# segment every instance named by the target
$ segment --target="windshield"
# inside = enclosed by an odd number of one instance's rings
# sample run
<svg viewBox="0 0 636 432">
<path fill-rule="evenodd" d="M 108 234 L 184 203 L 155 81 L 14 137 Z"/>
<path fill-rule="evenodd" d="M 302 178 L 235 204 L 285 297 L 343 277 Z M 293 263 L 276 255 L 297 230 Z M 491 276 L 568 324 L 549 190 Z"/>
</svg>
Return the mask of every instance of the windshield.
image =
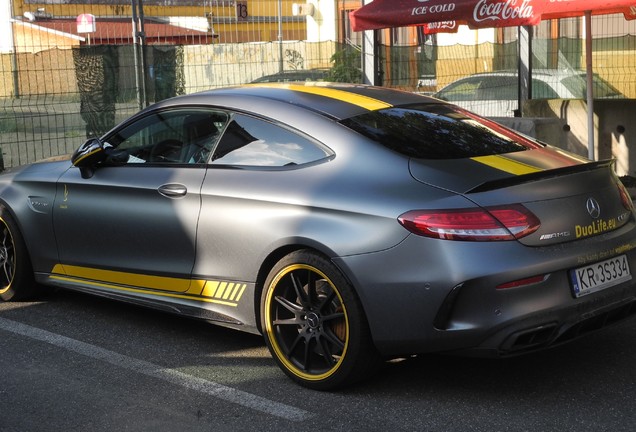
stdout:
<svg viewBox="0 0 636 432">
<path fill-rule="evenodd" d="M 477 116 L 454 106 L 435 104 L 426 104 L 406 107 L 397 107 L 371 112 L 355 117 L 343 120 L 342 124 L 391 149 L 407 156 L 422 159 L 457 159 L 516 152 L 538 147 L 539 144 L 492 121 Z"/>
</svg>

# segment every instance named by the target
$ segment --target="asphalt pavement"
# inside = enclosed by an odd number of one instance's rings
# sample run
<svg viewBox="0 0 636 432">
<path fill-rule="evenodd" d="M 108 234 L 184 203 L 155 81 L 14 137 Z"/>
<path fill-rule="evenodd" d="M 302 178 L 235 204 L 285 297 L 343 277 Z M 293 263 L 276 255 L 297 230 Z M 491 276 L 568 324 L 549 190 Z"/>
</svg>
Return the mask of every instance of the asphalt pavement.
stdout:
<svg viewBox="0 0 636 432">
<path fill-rule="evenodd" d="M 60 290 L 34 303 L 0 303 L 0 362 L 3 371 L 0 381 L 0 432 L 92 431 L 400 431 L 633 431 L 636 418 L 634 395 L 636 388 L 636 320 L 629 321 L 548 351 L 505 360 L 493 360 L 427 355 L 391 362 L 375 376 L 360 384 L 339 392 L 314 392 L 295 385 L 276 367 L 260 337 L 109 300 Z"/>
</svg>

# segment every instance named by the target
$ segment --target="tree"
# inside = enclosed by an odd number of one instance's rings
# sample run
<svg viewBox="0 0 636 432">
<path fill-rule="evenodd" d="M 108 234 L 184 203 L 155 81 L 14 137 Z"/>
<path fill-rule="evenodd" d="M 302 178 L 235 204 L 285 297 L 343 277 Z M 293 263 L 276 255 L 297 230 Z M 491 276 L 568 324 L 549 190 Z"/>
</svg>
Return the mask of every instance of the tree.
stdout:
<svg viewBox="0 0 636 432">
<path fill-rule="evenodd" d="M 343 82 L 358 83 L 362 82 L 361 61 L 360 52 L 352 47 L 346 47 L 335 52 L 330 59 L 330 61 L 333 65 L 327 76 L 327 80 L 334 82 Z"/>
</svg>

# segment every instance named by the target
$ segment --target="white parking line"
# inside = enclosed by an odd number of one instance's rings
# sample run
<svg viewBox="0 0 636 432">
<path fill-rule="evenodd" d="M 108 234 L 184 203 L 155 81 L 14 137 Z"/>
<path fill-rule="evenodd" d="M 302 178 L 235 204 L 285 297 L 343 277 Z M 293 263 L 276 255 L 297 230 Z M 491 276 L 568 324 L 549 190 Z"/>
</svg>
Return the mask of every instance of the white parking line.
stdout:
<svg viewBox="0 0 636 432">
<path fill-rule="evenodd" d="M 76 340 L 44 330 L 7 319 L 0 318 L 0 329 L 37 340 L 92 358 L 151 377 L 216 397 L 225 401 L 288 420 L 300 422 L 312 418 L 314 414 L 301 409 L 274 401 L 230 387 L 173 370 L 164 368 L 155 364 L 123 355 L 97 346 Z"/>
</svg>

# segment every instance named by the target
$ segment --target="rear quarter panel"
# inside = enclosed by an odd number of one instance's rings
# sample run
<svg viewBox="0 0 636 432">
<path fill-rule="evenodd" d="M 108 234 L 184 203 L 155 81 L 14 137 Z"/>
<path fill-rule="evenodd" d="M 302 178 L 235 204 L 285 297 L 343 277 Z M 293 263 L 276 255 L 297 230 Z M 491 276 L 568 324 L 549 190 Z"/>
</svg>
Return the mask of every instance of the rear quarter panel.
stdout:
<svg viewBox="0 0 636 432">
<path fill-rule="evenodd" d="M 202 211 L 197 248 L 197 260 L 194 273 L 202 275 L 220 275 L 232 279 L 255 281 L 261 265 L 268 256 L 279 248 L 290 246 L 311 247 L 330 257 L 363 254 L 393 247 L 407 237 L 408 233 L 397 221 L 397 217 L 417 204 L 449 196 L 449 193 L 417 182 L 409 175 L 407 158 L 391 152 L 327 118 L 313 115 L 303 118 L 299 115 L 286 122 L 299 128 L 333 150 L 335 156 L 316 165 L 270 171 L 209 167 L 202 191 Z"/>
</svg>

